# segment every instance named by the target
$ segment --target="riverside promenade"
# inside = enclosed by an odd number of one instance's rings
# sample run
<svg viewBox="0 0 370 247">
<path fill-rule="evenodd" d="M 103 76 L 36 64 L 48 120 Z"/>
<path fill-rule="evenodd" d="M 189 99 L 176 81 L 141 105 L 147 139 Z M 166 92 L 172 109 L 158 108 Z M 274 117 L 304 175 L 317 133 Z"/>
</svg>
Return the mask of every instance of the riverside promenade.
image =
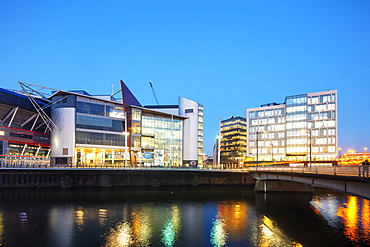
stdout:
<svg viewBox="0 0 370 247">
<path fill-rule="evenodd" d="M 51 165 L 45 161 L 15 161 L 3 160 L 0 164 L 0 187 L 13 188 L 30 188 L 34 187 L 39 188 L 45 187 L 63 188 L 86 187 L 102 187 L 106 188 L 115 187 L 119 187 L 148 186 L 152 187 L 169 186 L 188 186 L 211 185 L 254 185 L 255 181 L 247 171 L 239 170 L 222 170 L 182 167 L 141 167 L 104 165 L 71 167 L 67 165 Z"/>
</svg>

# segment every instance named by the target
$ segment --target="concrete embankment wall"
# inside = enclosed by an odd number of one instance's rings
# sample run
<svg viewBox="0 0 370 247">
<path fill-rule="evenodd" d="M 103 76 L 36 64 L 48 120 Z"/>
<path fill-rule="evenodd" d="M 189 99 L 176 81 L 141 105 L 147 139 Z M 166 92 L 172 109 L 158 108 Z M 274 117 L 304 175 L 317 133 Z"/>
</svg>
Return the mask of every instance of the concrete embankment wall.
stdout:
<svg viewBox="0 0 370 247">
<path fill-rule="evenodd" d="M 210 185 L 254 185 L 255 180 L 249 173 L 220 171 L 198 170 L 147 170 L 143 169 L 131 170 L 98 170 L 76 169 L 71 170 L 63 169 L 0 169 L 0 188 L 50 187 L 59 188 L 86 187 L 119 187 L 142 186 L 160 187 L 161 186 L 187 186 Z"/>
</svg>

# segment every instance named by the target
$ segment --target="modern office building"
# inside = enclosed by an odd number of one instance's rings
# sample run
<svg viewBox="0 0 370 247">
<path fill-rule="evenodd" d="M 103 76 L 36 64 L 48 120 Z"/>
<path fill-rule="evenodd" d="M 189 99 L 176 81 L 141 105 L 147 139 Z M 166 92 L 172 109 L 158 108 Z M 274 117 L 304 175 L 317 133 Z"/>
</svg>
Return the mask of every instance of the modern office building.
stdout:
<svg viewBox="0 0 370 247">
<path fill-rule="evenodd" d="M 55 124 L 52 132 L 51 151 L 51 160 L 52 164 L 67 164 L 71 166 L 108 165 L 121 165 L 129 160 L 128 155 L 124 153 L 128 151 L 125 124 L 125 116 L 122 103 L 115 102 L 113 97 L 95 97 L 90 95 L 84 91 L 57 91 L 50 97 L 52 101 L 52 119 Z"/>
<path fill-rule="evenodd" d="M 296 95 L 286 97 L 284 103 L 273 103 L 262 105 L 256 108 L 247 109 L 247 155 L 258 161 L 269 160 L 325 160 L 337 158 L 338 142 L 337 136 L 338 131 L 337 118 L 337 90 L 329 90 L 327 91 Z"/>
<path fill-rule="evenodd" d="M 165 113 L 172 114 L 180 116 L 185 117 L 184 122 L 183 130 L 184 134 L 183 139 L 183 145 L 184 149 L 183 154 L 183 162 L 185 165 L 196 166 L 201 166 L 203 162 L 203 106 L 196 102 L 179 96 L 178 101 L 178 105 L 155 105 L 145 106 L 145 108 L 154 110 L 159 111 Z"/>
<path fill-rule="evenodd" d="M 220 161 L 221 165 L 225 168 L 239 168 L 243 163 L 246 156 L 246 119 L 243 117 L 237 116 L 232 116 L 231 118 L 227 119 L 221 121 L 220 132 Z"/>
<path fill-rule="evenodd" d="M 49 124 L 50 114 L 51 110 L 47 100 L 45 100 L 38 96 L 0 88 L 0 157 L 9 159 L 48 159 L 50 151 L 50 134 L 51 130 Z"/>
<path fill-rule="evenodd" d="M 104 95 L 96 96 L 90 95 L 84 91 L 57 91 L 50 98 L 52 102 L 52 119 L 55 124 L 52 134 L 52 164 L 67 164 L 73 166 L 179 166 L 188 164 L 197 166 L 198 153 L 194 156 L 190 156 L 193 146 L 188 145 L 189 141 L 199 140 L 199 133 L 186 129 L 192 117 L 178 115 L 178 113 L 172 113 L 142 106 L 125 84 L 121 81 L 122 98 L 118 99 L 111 95 Z M 179 112 L 190 111 L 187 104 L 179 104 Z M 196 110 L 197 118 L 200 114 L 198 104 Z M 188 157 L 196 157 L 189 161 Z"/>
</svg>

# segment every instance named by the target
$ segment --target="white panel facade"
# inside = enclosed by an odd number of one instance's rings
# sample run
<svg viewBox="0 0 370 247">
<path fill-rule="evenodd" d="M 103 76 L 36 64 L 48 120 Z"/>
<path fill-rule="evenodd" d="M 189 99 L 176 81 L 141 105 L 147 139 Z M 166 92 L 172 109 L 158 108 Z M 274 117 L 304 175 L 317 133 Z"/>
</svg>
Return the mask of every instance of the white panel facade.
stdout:
<svg viewBox="0 0 370 247">
<path fill-rule="evenodd" d="M 59 130 L 54 127 L 51 137 L 52 138 L 51 143 L 51 157 L 74 157 L 75 135 L 75 108 L 58 108 L 53 110 L 52 114 L 52 118 L 54 122 L 59 129 Z"/>
<path fill-rule="evenodd" d="M 183 160 L 186 161 L 198 161 L 198 107 L 198 103 L 188 99 L 179 96 L 179 115 L 189 118 L 184 121 L 184 125 L 183 152 Z"/>
</svg>

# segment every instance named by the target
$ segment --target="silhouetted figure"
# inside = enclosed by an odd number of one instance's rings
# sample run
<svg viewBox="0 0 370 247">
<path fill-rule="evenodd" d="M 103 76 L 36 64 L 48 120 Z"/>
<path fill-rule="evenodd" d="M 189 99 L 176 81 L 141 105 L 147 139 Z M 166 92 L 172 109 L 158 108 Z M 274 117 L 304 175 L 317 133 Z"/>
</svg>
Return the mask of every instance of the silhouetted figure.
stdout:
<svg viewBox="0 0 370 247">
<path fill-rule="evenodd" d="M 362 165 L 362 176 L 365 177 L 369 177 L 369 170 L 370 162 L 368 160 L 364 160 L 366 161 L 362 162 L 361 167 Z"/>
</svg>

